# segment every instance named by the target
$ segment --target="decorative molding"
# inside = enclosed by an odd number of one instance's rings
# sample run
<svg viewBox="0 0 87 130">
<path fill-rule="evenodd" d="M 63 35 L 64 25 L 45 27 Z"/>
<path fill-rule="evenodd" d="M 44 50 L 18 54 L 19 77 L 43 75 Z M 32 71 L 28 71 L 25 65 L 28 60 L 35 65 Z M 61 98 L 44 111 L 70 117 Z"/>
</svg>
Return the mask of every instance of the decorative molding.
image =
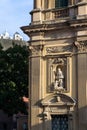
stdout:
<svg viewBox="0 0 87 130">
<path fill-rule="evenodd" d="M 79 53 L 80 52 L 87 52 L 87 41 L 75 41 L 74 45 L 77 47 Z"/>
<path fill-rule="evenodd" d="M 66 61 L 66 58 L 55 58 L 52 60 L 52 64 L 57 64 L 64 65 Z"/>
<path fill-rule="evenodd" d="M 49 54 L 54 53 L 67 52 L 72 52 L 73 50 L 73 49 L 72 45 L 69 45 L 65 46 L 60 46 L 62 47 L 58 46 L 48 47 L 46 49 L 46 53 Z"/>
<path fill-rule="evenodd" d="M 56 107 L 66 105 L 67 106 L 71 106 L 69 107 L 77 105 L 76 104 L 75 98 L 74 100 L 72 97 L 71 97 L 62 93 L 54 93 L 50 95 L 46 97 L 44 97 L 46 98 L 42 100 L 41 103 L 43 106 L 47 106 L 51 107 L 49 106 L 53 107 L 51 106 L 55 107 L 58 106 Z M 48 111 L 48 110 L 49 109 L 45 110 Z"/>
</svg>

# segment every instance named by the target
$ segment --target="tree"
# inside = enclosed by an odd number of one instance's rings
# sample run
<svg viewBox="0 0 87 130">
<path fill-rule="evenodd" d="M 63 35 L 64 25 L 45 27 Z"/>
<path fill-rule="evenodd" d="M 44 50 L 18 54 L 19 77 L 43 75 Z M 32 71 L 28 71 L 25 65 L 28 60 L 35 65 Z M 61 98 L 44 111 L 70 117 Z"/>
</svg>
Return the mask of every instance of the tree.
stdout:
<svg viewBox="0 0 87 130">
<path fill-rule="evenodd" d="M 23 101 L 22 100 L 23 95 L 28 96 L 28 61 L 29 51 L 27 47 L 26 46 L 22 46 L 15 44 L 13 44 L 13 47 L 8 48 L 10 49 L 4 50 L 2 48 L 0 44 L 0 109 L 4 110 L 8 115 L 12 115 L 19 112 L 26 113 L 26 107 Z"/>
</svg>

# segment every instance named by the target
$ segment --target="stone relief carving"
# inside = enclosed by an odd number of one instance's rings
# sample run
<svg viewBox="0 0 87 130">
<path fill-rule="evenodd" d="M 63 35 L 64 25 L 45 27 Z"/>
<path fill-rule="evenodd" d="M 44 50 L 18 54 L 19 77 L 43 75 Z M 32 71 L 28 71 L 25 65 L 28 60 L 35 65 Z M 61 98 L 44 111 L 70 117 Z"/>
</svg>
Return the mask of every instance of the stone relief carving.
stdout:
<svg viewBox="0 0 87 130">
<path fill-rule="evenodd" d="M 31 49 L 32 55 L 40 55 L 42 50 L 43 50 L 43 45 L 39 45 L 35 46 L 29 46 L 30 51 Z"/>
<path fill-rule="evenodd" d="M 80 52 L 86 52 L 87 50 L 87 41 L 78 41 L 80 42 L 76 41 L 75 42 L 74 44 L 77 48 L 79 53 Z"/>
<path fill-rule="evenodd" d="M 56 72 L 55 73 L 55 77 L 54 88 L 55 90 L 59 88 L 64 88 L 64 80 L 63 82 L 64 77 L 63 73 L 61 69 L 62 68 L 57 68 Z"/>
<path fill-rule="evenodd" d="M 48 54 L 53 53 L 64 52 L 68 51 L 66 52 L 72 52 L 72 48 L 73 50 L 72 45 L 68 45 L 66 46 L 59 47 L 57 46 L 51 47 L 47 47 L 46 50 L 47 55 Z"/>
</svg>

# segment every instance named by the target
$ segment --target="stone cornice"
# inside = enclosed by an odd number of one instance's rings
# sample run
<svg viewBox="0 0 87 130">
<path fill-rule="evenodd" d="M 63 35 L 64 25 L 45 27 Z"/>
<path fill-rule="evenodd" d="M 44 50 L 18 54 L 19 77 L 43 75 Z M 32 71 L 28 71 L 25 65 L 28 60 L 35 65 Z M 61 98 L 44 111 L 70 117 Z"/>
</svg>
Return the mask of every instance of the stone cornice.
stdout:
<svg viewBox="0 0 87 130">
<path fill-rule="evenodd" d="M 24 26 L 20 28 L 27 34 L 33 33 L 42 32 L 54 30 L 65 29 L 69 28 L 69 22 L 68 24 L 65 20 L 65 22 L 60 22 L 53 24 L 55 23 L 52 23 L 48 24 L 50 23 L 46 24 L 47 23 L 43 24 L 37 24 L 33 25 L 33 24 L 28 26 Z"/>
<path fill-rule="evenodd" d="M 29 35 L 30 36 L 34 33 L 44 32 L 49 31 L 67 29 L 82 28 L 80 27 L 84 28 L 87 27 L 87 18 L 85 19 L 78 19 L 65 21 L 61 21 L 54 24 L 54 22 L 52 23 L 36 24 L 31 24 L 28 26 L 24 26 L 20 28 L 25 32 L 23 33 L 25 33 Z M 87 17 L 86 15 L 85 17 Z"/>
<path fill-rule="evenodd" d="M 71 26 L 69 27 L 87 27 L 87 17 L 86 15 L 86 19 L 77 19 L 69 21 L 68 20 L 68 24 Z"/>
</svg>

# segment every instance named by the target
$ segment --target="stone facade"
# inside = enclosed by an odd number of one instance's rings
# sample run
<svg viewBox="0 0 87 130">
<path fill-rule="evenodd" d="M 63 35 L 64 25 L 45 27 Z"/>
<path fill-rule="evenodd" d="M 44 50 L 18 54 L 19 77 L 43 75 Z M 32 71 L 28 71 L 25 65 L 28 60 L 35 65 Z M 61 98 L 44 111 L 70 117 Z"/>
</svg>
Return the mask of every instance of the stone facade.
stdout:
<svg viewBox="0 0 87 130">
<path fill-rule="evenodd" d="M 31 12 L 31 22 L 29 26 L 25 26 L 20 28 L 30 37 L 30 44 L 29 48 L 31 51 L 31 55 L 29 58 L 29 96 L 30 100 L 29 105 L 29 130 L 87 130 L 87 4 L 86 0 L 69 0 L 65 7 L 56 8 L 56 4 L 57 0 L 34 0 L 34 8 Z"/>
</svg>

